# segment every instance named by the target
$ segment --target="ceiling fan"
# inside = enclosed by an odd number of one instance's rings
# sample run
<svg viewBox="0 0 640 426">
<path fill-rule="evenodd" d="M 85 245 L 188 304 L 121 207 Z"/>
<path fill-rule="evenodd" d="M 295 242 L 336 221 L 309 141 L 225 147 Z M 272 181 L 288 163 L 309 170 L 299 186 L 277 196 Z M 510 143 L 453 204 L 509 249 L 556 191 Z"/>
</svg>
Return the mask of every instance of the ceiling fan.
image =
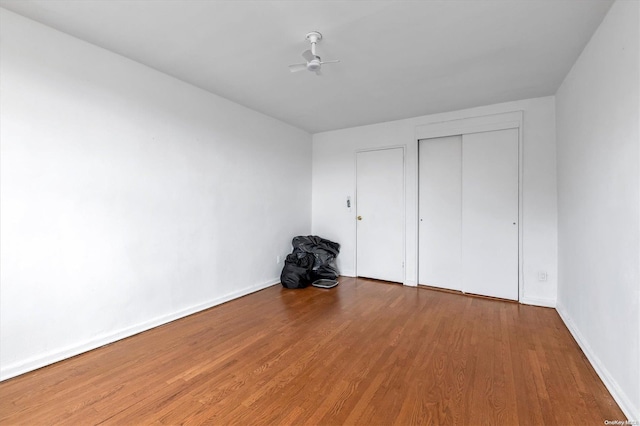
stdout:
<svg viewBox="0 0 640 426">
<path fill-rule="evenodd" d="M 322 38 L 322 34 L 316 31 L 314 31 L 307 34 L 306 38 L 311 44 L 311 49 L 303 52 L 302 55 L 306 62 L 304 63 L 289 65 L 289 70 L 292 72 L 296 72 L 306 70 L 314 72 L 318 75 L 321 75 L 321 66 L 324 64 L 341 62 L 338 60 L 326 61 L 322 61 L 320 57 L 316 55 L 316 45 Z"/>
</svg>

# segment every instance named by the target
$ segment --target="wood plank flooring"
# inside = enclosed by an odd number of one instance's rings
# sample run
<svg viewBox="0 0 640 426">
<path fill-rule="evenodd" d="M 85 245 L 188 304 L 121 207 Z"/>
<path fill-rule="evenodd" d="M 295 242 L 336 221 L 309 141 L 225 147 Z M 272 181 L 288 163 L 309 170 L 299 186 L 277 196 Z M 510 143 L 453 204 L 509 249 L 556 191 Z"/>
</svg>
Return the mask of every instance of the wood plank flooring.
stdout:
<svg viewBox="0 0 640 426">
<path fill-rule="evenodd" d="M 554 310 L 361 279 L 343 278 L 335 289 L 286 290 L 278 285 L 22 376 L 0 383 L 0 425 L 180 424 L 336 424 L 581 425 L 602 425 L 605 420 L 624 420 L 623 415 Z"/>
</svg>

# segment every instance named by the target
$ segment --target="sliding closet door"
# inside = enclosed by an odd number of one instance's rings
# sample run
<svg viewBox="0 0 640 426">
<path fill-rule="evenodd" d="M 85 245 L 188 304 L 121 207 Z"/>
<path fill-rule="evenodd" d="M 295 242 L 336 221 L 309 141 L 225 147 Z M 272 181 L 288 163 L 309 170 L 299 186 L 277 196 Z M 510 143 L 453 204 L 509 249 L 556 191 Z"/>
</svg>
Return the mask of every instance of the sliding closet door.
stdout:
<svg viewBox="0 0 640 426">
<path fill-rule="evenodd" d="M 518 301 L 518 129 L 508 129 L 441 138 L 420 140 L 419 148 L 419 284 Z"/>
<path fill-rule="evenodd" d="M 465 292 L 514 300 L 518 299 L 518 129 L 510 129 L 463 135 L 462 165 L 462 288 Z"/>
<path fill-rule="evenodd" d="M 419 203 L 419 284 L 461 291 L 461 216 L 462 212 L 461 187 L 462 172 L 461 168 L 462 136 L 447 137 L 421 140 L 419 144 L 419 186 L 420 190 Z"/>
</svg>

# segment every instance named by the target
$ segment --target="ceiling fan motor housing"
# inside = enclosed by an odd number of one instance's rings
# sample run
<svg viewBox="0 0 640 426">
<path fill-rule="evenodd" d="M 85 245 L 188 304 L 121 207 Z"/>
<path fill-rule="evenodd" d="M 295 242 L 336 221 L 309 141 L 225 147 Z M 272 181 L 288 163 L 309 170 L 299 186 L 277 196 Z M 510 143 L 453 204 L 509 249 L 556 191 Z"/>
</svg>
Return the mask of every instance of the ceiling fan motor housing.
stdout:
<svg viewBox="0 0 640 426">
<path fill-rule="evenodd" d="M 320 57 L 316 57 L 316 58 L 312 60 L 307 63 L 307 69 L 310 71 L 316 71 L 320 69 L 321 67 L 321 62 Z"/>
</svg>

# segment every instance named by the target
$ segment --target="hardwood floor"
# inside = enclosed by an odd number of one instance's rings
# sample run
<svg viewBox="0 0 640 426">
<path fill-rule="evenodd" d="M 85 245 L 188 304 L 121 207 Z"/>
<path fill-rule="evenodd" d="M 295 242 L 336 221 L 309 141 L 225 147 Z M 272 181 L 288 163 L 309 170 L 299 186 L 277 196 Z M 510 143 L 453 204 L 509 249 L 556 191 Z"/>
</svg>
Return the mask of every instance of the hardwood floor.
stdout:
<svg viewBox="0 0 640 426">
<path fill-rule="evenodd" d="M 320 289 L 286 290 L 278 285 L 0 384 L 0 424 L 205 424 L 397 424 L 602 425 L 605 420 L 624 420 L 622 414 L 554 310 L 359 279 L 341 278 L 339 287 L 329 290 Z"/>
</svg>

